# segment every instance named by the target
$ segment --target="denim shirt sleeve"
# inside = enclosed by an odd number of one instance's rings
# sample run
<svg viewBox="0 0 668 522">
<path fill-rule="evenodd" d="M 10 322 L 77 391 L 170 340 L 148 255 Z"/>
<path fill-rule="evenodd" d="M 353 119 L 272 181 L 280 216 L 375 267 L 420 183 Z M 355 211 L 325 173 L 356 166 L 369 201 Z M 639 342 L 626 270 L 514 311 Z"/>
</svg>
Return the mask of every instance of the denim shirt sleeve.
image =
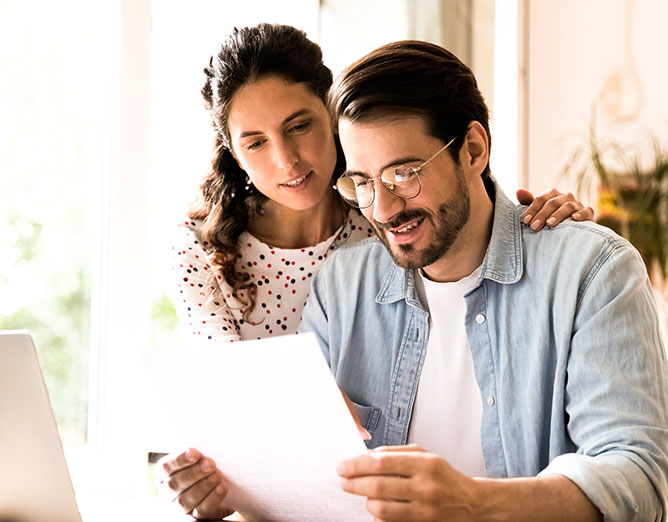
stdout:
<svg viewBox="0 0 668 522">
<path fill-rule="evenodd" d="M 558 473 L 571 479 L 603 513 L 606 521 L 667 520 L 668 468 L 668 369 L 656 319 L 655 306 L 643 263 L 638 253 L 621 239 L 601 255 L 581 285 L 567 365 L 565 400 L 569 435 L 579 450 L 556 457 L 540 474 Z"/>
</svg>

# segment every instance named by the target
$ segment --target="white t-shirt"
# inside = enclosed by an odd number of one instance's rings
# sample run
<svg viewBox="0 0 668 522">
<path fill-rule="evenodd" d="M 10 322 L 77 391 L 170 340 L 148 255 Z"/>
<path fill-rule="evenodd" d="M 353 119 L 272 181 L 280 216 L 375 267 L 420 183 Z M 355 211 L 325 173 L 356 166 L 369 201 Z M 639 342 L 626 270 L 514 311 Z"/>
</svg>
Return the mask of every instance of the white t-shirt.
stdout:
<svg viewBox="0 0 668 522">
<path fill-rule="evenodd" d="M 460 281 L 448 283 L 440 283 L 429 280 L 422 274 L 418 281 L 418 289 L 422 301 L 429 309 L 429 338 L 408 434 L 408 443 L 415 443 L 427 450 L 441 456 L 456 469 L 468 476 L 486 476 L 480 434 L 483 407 L 480 392 L 474 372 L 473 361 L 465 330 L 466 305 L 464 297 L 475 285 L 481 274 L 482 266 L 475 271 Z"/>
<path fill-rule="evenodd" d="M 358 211 L 350 210 L 346 221 L 330 238 L 310 247 L 291 249 L 276 248 L 259 240 L 248 232 L 243 232 L 239 239 L 240 257 L 236 264 L 237 271 L 248 273 L 251 279 L 257 286 L 256 305 L 251 317 L 253 324 L 243 319 L 244 305 L 232 296 L 232 290 L 211 262 L 212 249 L 201 237 L 201 222 L 189 219 L 179 226 L 173 249 L 173 288 L 174 302 L 181 324 L 191 332 L 193 341 L 210 342 L 227 342 L 262 338 L 279 335 L 296 333 L 310 289 L 312 279 L 331 252 L 340 246 L 357 242 L 374 234 L 367 220 Z"/>
</svg>

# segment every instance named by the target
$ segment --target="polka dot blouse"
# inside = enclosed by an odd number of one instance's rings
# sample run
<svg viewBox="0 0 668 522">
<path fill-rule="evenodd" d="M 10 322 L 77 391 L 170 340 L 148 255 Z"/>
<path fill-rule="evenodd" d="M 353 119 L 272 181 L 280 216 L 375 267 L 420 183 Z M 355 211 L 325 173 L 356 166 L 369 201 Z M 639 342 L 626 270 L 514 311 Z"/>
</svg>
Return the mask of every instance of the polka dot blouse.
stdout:
<svg viewBox="0 0 668 522">
<path fill-rule="evenodd" d="M 246 231 L 240 237 L 240 250 L 241 256 L 236 265 L 238 271 L 248 273 L 257 286 L 256 305 L 251 317 L 252 323 L 243 319 L 244 306 L 232 296 L 231 288 L 210 262 L 211 251 L 201 239 L 200 228 L 202 223 L 192 220 L 187 221 L 178 227 L 177 245 L 173 246 L 173 273 L 177 289 L 175 304 L 182 325 L 186 325 L 196 340 L 206 342 L 236 341 L 296 333 L 309 292 L 312 278 L 318 271 L 330 252 L 342 245 L 355 243 L 374 234 L 365 218 L 355 211 L 350 211 L 347 220 L 333 236 L 311 247 L 296 249 L 275 248 L 260 241 Z M 244 297 L 245 291 L 240 291 L 240 297 Z"/>
</svg>

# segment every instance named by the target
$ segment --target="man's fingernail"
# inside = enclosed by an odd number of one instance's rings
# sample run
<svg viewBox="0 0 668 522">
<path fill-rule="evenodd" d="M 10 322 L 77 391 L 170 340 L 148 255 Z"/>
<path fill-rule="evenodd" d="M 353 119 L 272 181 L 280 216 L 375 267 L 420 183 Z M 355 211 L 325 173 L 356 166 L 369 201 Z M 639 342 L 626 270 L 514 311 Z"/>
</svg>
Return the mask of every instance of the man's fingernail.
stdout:
<svg viewBox="0 0 668 522">
<path fill-rule="evenodd" d="M 215 488 L 215 492 L 220 495 L 226 494 L 225 493 L 226 491 L 224 486 L 221 484 L 220 484 Z"/>
<path fill-rule="evenodd" d="M 582 217 L 580 216 L 582 216 L 580 212 L 575 212 L 572 216 L 572 217 L 578 219 Z"/>
<path fill-rule="evenodd" d="M 537 219 L 533 221 L 530 226 L 533 230 L 538 230 L 540 227 L 542 223 L 541 222 L 539 219 Z"/>
<path fill-rule="evenodd" d="M 213 471 L 213 467 L 209 461 L 205 459 L 201 465 L 201 467 L 202 471 L 207 472 L 207 473 Z"/>
<path fill-rule="evenodd" d="M 185 457 L 187 461 L 192 462 L 196 461 L 195 460 L 195 456 L 192 451 L 193 450 L 188 449 L 185 453 Z"/>
<path fill-rule="evenodd" d="M 345 473 L 346 466 L 344 462 L 338 464 L 336 470 L 337 474 L 342 475 Z"/>
<path fill-rule="evenodd" d="M 547 220 L 547 224 L 550 226 L 554 226 L 556 223 L 556 218 L 552 217 Z"/>
<path fill-rule="evenodd" d="M 530 214 L 525 214 L 524 218 L 523 216 L 523 221 L 525 224 L 529 224 L 533 216 Z"/>
</svg>

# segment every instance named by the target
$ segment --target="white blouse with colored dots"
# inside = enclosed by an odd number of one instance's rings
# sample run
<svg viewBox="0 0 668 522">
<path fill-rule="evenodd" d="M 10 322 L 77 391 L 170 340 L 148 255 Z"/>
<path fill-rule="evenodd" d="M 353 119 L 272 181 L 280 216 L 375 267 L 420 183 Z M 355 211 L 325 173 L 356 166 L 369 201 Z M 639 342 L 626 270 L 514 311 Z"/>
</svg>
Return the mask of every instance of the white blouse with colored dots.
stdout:
<svg viewBox="0 0 668 522">
<path fill-rule="evenodd" d="M 287 249 L 275 248 L 259 240 L 246 231 L 239 238 L 241 256 L 236 265 L 238 271 L 248 273 L 257 286 L 256 305 L 250 318 L 254 324 L 243 319 L 244 306 L 232 296 L 231 288 L 211 263 L 211 249 L 202 241 L 200 231 L 201 223 L 193 220 L 185 221 L 178 229 L 177 243 L 173 248 L 173 273 L 177 290 L 174 301 L 181 324 L 187 327 L 196 340 L 213 342 L 247 340 L 279 335 L 296 333 L 310 289 L 311 281 L 330 252 L 345 244 L 351 244 L 373 235 L 373 231 L 368 222 L 358 211 L 351 210 L 344 224 L 329 238 L 313 246 L 299 249 Z M 246 291 L 241 291 L 239 296 L 243 298 Z"/>
</svg>

